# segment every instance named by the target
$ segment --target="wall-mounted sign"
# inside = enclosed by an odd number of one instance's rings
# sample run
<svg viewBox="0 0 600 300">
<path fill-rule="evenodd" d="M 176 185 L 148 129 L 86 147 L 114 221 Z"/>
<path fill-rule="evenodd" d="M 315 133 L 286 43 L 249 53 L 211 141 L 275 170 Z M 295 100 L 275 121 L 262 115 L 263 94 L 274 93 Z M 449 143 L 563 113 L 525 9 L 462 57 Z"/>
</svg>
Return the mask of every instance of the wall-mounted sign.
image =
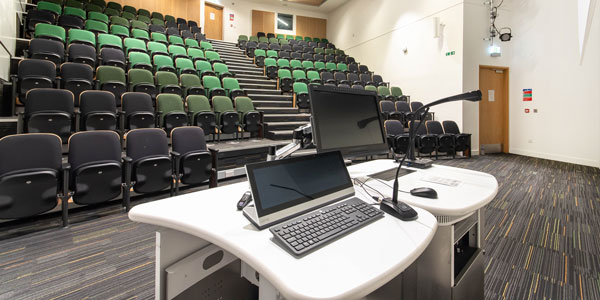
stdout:
<svg viewBox="0 0 600 300">
<path fill-rule="evenodd" d="M 234 14 L 230 14 L 229 17 L 230 21 L 234 21 Z"/>
<path fill-rule="evenodd" d="M 532 101 L 532 89 L 523 89 L 523 101 Z"/>
<path fill-rule="evenodd" d="M 211 12 L 209 15 L 209 19 L 211 20 L 215 20 L 215 14 Z"/>
<path fill-rule="evenodd" d="M 490 102 L 494 102 L 495 100 L 495 90 L 488 90 L 488 101 Z"/>
</svg>

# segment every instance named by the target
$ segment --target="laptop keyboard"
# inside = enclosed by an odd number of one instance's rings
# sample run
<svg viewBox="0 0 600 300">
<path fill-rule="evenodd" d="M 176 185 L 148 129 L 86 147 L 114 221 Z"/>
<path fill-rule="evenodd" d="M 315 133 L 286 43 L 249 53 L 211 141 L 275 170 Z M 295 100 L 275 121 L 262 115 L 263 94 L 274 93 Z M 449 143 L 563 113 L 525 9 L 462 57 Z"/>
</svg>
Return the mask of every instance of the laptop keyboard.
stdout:
<svg viewBox="0 0 600 300">
<path fill-rule="evenodd" d="M 270 230 L 278 243 L 285 249 L 297 256 L 307 253 L 321 247 L 330 242 L 336 239 L 352 232 L 384 216 L 383 212 L 378 209 L 355 197 L 336 204 L 322 208 L 312 213 L 291 220 L 270 228 Z"/>
</svg>

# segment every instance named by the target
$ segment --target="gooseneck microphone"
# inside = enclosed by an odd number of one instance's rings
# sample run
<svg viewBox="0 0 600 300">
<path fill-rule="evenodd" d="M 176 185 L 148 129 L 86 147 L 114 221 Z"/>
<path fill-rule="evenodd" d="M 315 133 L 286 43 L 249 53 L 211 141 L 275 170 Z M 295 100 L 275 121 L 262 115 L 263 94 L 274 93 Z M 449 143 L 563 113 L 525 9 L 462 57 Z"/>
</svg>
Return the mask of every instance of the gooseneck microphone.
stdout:
<svg viewBox="0 0 600 300">
<path fill-rule="evenodd" d="M 409 133 L 409 142 L 405 154 L 396 170 L 395 178 L 393 186 L 392 201 L 393 205 L 398 203 L 398 178 L 400 170 L 408 155 L 407 166 L 426 168 L 432 165 L 430 164 L 420 164 L 415 158 L 414 148 L 415 136 L 417 131 L 423 122 L 419 122 L 418 126 L 410 126 Z M 476 102 L 481 100 L 482 94 L 480 90 L 476 90 L 438 100 L 425 105 L 415 111 L 410 121 L 413 125 L 416 116 L 425 116 L 429 111 L 430 107 L 449 102 L 465 100 Z"/>
</svg>

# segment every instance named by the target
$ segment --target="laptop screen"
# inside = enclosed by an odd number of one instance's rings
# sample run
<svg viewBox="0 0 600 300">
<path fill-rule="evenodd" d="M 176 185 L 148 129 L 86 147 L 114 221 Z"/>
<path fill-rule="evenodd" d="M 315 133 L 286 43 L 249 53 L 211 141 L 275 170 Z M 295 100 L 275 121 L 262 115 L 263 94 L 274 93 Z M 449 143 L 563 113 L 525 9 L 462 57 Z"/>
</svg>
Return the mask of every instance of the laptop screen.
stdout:
<svg viewBox="0 0 600 300">
<path fill-rule="evenodd" d="M 336 151 L 293 158 L 282 160 L 250 164 L 246 166 L 258 217 L 263 216 L 291 207 L 309 202 L 323 196 L 352 187 L 352 183 L 340 152 Z M 315 201 L 316 207 L 320 204 Z"/>
</svg>

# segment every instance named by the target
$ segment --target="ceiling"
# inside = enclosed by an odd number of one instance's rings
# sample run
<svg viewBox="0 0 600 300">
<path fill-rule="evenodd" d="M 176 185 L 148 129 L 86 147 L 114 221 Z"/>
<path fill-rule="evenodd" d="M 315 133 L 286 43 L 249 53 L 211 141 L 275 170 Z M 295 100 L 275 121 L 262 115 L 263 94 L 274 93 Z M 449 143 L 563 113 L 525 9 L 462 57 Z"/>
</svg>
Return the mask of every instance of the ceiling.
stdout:
<svg viewBox="0 0 600 300">
<path fill-rule="evenodd" d="M 281 7 L 285 6 L 287 7 L 300 9 L 318 12 L 324 13 L 328 13 L 336 9 L 349 0 L 253 0 L 254 2 L 265 3 L 271 5 L 275 7 Z"/>
</svg>

